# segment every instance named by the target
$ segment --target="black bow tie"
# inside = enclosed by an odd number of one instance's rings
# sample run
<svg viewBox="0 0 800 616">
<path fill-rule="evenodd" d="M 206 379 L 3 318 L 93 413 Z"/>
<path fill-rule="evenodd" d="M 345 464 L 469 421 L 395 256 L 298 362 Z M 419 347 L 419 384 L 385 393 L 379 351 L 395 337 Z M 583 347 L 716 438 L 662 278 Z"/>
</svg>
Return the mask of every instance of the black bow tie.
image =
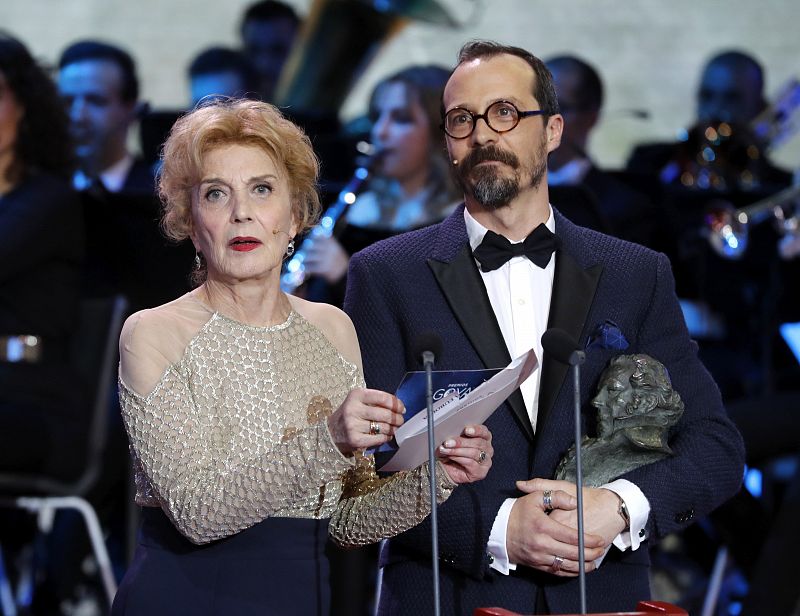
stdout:
<svg viewBox="0 0 800 616">
<path fill-rule="evenodd" d="M 541 268 L 545 268 L 549 262 L 553 252 L 559 248 L 561 243 L 559 238 L 548 229 L 544 223 L 535 228 L 522 243 L 513 244 L 506 238 L 491 231 L 487 231 L 481 243 L 472 253 L 480 264 L 482 271 L 486 272 L 495 270 L 499 268 L 512 258 L 516 256 L 525 256 L 536 265 Z"/>
</svg>

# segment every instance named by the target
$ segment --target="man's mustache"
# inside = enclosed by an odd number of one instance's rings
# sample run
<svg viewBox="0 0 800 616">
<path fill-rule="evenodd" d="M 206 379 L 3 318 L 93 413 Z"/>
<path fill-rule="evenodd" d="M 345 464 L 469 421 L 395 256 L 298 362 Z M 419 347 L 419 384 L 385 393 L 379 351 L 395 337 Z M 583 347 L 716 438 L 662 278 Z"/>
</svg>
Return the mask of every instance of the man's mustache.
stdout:
<svg viewBox="0 0 800 616">
<path fill-rule="evenodd" d="M 508 165 L 514 169 L 519 168 L 519 159 L 512 153 L 501 149 L 495 146 L 486 146 L 484 147 L 475 149 L 470 151 L 464 159 L 459 163 L 459 170 L 463 176 L 468 175 L 474 167 L 483 162 L 492 161 L 500 162 Z"/>
</svg>

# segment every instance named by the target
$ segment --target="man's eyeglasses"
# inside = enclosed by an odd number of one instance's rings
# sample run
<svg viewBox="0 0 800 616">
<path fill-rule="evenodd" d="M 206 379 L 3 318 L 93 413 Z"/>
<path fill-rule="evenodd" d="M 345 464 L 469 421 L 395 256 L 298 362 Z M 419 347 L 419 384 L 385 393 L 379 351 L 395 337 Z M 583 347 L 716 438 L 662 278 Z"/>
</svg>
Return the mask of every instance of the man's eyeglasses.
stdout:
<svg viewBox="0 0 800 616">
<path fill-rule="evenodd" d="M 449 110 L 445 115 L 441 127 L 448 136 L 455 139 L 463 139 L 469 137 L 474 130 L 478 119 L 483 119 L 489 128 L 498 133 L 503 133 L 513 130 L 523 118 L 545 114 L 546 110 L 520 111 L 512 102 L 502 100 L 491 104 L 483 114 L 476 114 L 464 108 L 458 107 Z"/>
</svg>

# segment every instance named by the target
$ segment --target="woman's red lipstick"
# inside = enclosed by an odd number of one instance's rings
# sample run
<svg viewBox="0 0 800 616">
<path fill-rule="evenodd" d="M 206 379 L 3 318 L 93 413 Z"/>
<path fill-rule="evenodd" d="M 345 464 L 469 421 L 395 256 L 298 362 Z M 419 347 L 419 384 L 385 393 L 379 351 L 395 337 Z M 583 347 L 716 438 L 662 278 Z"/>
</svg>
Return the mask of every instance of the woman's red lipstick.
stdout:
<svg viewBox="0 0 800 616">
<path fill-rule="evenodd" d="M 236 251 L 244 252 L 253 250 L 263 243 L 255 237 L 234 237 L 229 243 L 229 247 Z"/>
</svg>

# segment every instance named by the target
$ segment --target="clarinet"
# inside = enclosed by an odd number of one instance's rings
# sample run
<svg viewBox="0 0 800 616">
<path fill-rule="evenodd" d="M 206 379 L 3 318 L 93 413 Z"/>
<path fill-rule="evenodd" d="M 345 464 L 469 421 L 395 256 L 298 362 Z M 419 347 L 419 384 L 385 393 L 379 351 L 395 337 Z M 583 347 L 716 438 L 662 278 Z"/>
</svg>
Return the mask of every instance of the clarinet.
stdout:
<svg viewBox="0 0 800 616">
<path fill-rule="evenodd" d="M 281 289 L 287 293 L 292 293 L 306 281 L 307 277 L 305 262 L 307 248 L 315 238 L 331 237 L 337 222 L 346 212 L 363 189 L 370 175 L 371 171 L 382 155 L 382 151 L 376 149 L 369 144 L 362 142 L 356 147 L 366 154 L 357 158 L 358 164 L 353 176 L 338 195 L 337 201 L 326 209 L 317 225 L 313 227 L 296 252 L 286 263 L 281 278 Z"/>
</svg>

